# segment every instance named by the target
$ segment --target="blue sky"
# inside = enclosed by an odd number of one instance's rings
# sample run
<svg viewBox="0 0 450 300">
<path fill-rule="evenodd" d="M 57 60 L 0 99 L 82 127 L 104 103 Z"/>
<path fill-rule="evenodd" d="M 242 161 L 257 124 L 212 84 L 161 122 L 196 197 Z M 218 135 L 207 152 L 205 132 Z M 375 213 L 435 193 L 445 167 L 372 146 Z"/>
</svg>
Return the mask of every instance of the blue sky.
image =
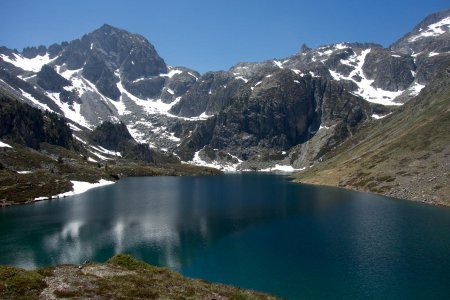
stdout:
<svg viewBox="0 0 450 300">
<path fill-rule="evenodd" d="M 375 42 L 387 46 L 410 30 L 428 14 L 450 7 L 448 0 L 340 0 L 305 0 L 226 0 L 221 1 L 207 0 L 190 1 L 176 0 L 130 0 L 126 1 L 110 0 L 2 0 L 2 18 L 0 18 L 0 45 L 21 50 L 24 46 L 46 45 L 76 39 L 106 23 L 145 36 L 156 48 L 159 53 L 169 65 L 190 67 L 203 73 L 210 70 L 226 70 L 236 63 L 244 61 L 259 61 L 275 58 L 282 58 L 296 53 L 302 43 L 315 47 L 324 44 L 346 41 Z"/>
</svg>

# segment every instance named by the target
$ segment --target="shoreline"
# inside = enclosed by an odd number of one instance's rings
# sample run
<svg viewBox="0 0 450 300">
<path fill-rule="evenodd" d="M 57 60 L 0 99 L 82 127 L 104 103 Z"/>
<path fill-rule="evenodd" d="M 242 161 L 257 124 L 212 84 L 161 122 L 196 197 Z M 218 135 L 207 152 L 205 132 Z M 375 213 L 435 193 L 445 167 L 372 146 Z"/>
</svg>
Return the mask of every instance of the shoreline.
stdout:
<svg viewBox="0 0 450 300">
<path fill-rule="evenodd" d="M 246 170 L 224 171 L 223 174 L 231 174 L 242 173 L 240 174 L 250 173 L 273 174 L 290 176 L 293 182 L 299 184 L 319 186 L 330 187 L 352 191 L 361 192 L 388 197 L 395 199 L 420 203 L 422 203 L 435 206 L 450 207 L 450 204 L 447 204 L 443 201 L 429 201 L 423 198 L 405 197 L 401 197 L 398 191 L 391 191 L 384 193 L 375 192 L 350 186 L 341 186 L 332 184 L 312 182 L 298 180 L 294 176 L 300 170 L 281 170 L 273 169 L 271 170 L 265 169 L 263 170 Z M 113 181 L 101 178 L 98 182 L 93 183 L 81 181 L 72 180 L 72 190 L 61 193 L 56 195 L 36 197 L 34 199 L 18 203 L 4 203 L 0 204 L 0 208 L 13 206 L 30 204 L 48 200 L 54 200 L 68 197 L 84 193 L 92 189 L 117 183 L 120 179 Z M 155 177 L 153 176 L 143 176 L 146 177 Z"/>
<path fill-rule="evenodd" d="M 50 196 L 46 196 L 38 197 L 31 201 L 36 202 L 45 200 L 58 199 L 81 194 L 95 188 L 113 184 L 118 182 L 116 181 L 109 181 L 102 178 L 98 182 L 94 183 L 79 181 L 71 180 L 72 186 L 72 190 L 56 195 Z"/>
<path fill-rule="evenodd" d="M 340 186 L 331 184 L 321 183 L 316 183 L 298 180 L 299 179 L 292 178 L 294 183 L 308 185 L 316 186 L 331 187 L 346 190 L 360 192 L 387 197 L 398 200 L 407 201 L 425 204 L 435 206 L 450 208 L 450 204 L 446 204 L 445 202 L 441 202 L 428 201 L 424 199 L 420 198 L 403 198 L 396 195 L 395 191 L 391 191 L 387 193 L 380 193 L 357 188 L 350 186 Z"/>
<path fill-rule="evenodd" d="M 24 205 L 45 201 L 49 201 L 54 200 L 65 198 L 71 196 L 78 195 L 86 192 L 92 189 L 100 187 L 117 183 L 119 181 L 109 181 L 101 178 L 98 182 L 94 183 L 78 181 L 73 180 L 71 182 L 73 186 L 71 191 L 64 192 L 56 195 L 48 196 L 42 196 L 23 202 L 0 204 L 0 208 Z"/>
</svg>

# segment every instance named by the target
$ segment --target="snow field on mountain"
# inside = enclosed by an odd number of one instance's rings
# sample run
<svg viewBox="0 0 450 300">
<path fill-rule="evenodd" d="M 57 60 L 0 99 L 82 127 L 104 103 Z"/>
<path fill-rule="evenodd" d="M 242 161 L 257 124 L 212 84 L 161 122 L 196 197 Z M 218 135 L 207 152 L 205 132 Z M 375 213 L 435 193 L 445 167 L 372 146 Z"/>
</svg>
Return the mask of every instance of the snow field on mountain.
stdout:
<svg viewBox="0 0 450 300">
<path fill-rule="evenodd" d="M 13 53 L 14 58 L 12 59 L 6 55 L 2 54 L 0 54 L 0 56 L 4 61 L 12 64 L 22 69 L 27 71 L 38 72 L 41 70 L 42 66 L 51 62 L 57 58 L 57 57 L 50 59 L 49 54 L 47 53 L 43 56 L 36 56 L 35 58 L 29 59 L 20 55 Z"/>
<path fill-rule="evenodd" d="M 409 42 L 414 42 L 418 40 L 423 38 L 428 37 L 438 36 L 450 31 L 450 17 L 447 17 L 433 24 L 429 25 L 428 25 L 426 29 L 421 29 L 419 34 L 409 38 Z"/>
</svg>

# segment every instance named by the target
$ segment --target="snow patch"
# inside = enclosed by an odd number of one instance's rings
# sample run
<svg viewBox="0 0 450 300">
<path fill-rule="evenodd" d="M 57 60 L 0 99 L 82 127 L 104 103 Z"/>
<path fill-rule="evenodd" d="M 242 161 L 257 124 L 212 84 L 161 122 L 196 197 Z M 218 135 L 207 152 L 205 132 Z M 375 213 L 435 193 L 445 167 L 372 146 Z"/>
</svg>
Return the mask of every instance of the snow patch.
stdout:
<svg viewBox="0 0 450 300">
<path fill-rule="evenodd" d="M 1 141 L 0 142 L 0 148 L 13 148 L 13 147 Z"/>
<path fill-rule="evenodd" d="M 4 61 L 12 64 L 24 70 L 28 71 L 39 72 L 44 65 L 49 63 L 55 60 L 57 57 L 50 59 L 50 57 L 48 53 L 42 56 L 39 55 L 31 59 L 29 59 L 15 53 L 13 53 L 14 58 L 12 59 L 6 55 L 2 54 L 0 54 L 0 56 Z"/>
<path fill-rule="evenodd" d="M 420 84 L 416 82 L 410 86 L 406 91 L 410 96 L 417 96 L 420 92 L 425 86 L 425 85 Z"/>
<path fill-rule="evenodd" d="M 87 128 L 91 128 L 92 126 L 81 114 L 81 104 L 74 102 L 71 106 L 67 103 L 62 102 L 60 99 L 60 93 L 55 93 L 45 92 L 45 95 L 52 99 L 56 105 L 58 105 L 64 114 L 65 117 Z"/>
<path fill-rule="evenodd" d="M 96 183 L 92 183 L 79 181 L 71 181 L 71 182 L 73 186 L 72 191 L 60 194 L 56 196 L 48 197 L 39 197 L 34 199 L 35 201 L 46 200 L 44 199 L 54 198 L 58 198 L 70 196 L 83 193 L 91 189 L 98 187 L 109 185 L 115 183 L 115 182 L 102 179 L 100 181 Z"/>
<path fill-rule="evenodd" d="M 341 59 L 341 63 L 349 65 L 355 68 L 353 69 L 347 77 L 334 71 L 329 69 L 331 75 L 334 79 L 339 81 L 343 79 L 353 81 L 358 86 L 358 90 L 354 93 L 359 96 L 370 102 L 376 103 L 384 105 L 402 105 L 401 103 L 397 103 L 392 101 L 393 100 L 405 91 L 398 91 L 394 92 L 381 89 L 373 87 L 372 84 L 375 80 L 370 80 L 366 78 L 363 71 L 363 66 L 367 55 L 372 50 L 370 49 L 363 50 L 359 56 L 354 55 L 345 61 Z M 361 79 L 358 83 L 353 77 L 360 77 Z"/>
<path fill-rule="evenodd" d="M 198 80 L 198 77 L 191 73 L 191 72 L 187 72 L 189 73 L 187 74 L 193 77 L 197 80 Z"/>
<path fill-rule="evenodd" d="M 138 105 L 144 108 L 145 111 L 150 114 L 163 114 L 168 115 L 169 113 L 168 112 L 170 109 L 177 101 L 175 101 L 169 104 L 162 102 L 160 98 L 156 100 L 150 99 L 144 100 L 137 97 L 130 93 L 125 89 L 120 81 L 117 84 L 117 86 L 122 95 L 126 95 L 127 97 Z"/>
<path fill-rule="evenodd" d="M 125 95 L 139 106 L 141 106 L 147 114 L 151 115 L 158 114 L 180 119 L 191 121 L 198 120 L 203 120 L 208 118 L 212 116 L 204 114 L 204 113 L 197 117 L 185 118 L 187 117 L 181 117 L 171 114 L 169 111 L 171 108 L 173 106 L 181 100 L 181 97 L 177 97 L 173 102 L 169 103 L 165 103 L 160 99 L 148 99 L 144 100 L 137 97 L 128 92 L 123 86 L 120 80 L 117 84 L 117 86 L 122 95 Z"/>
<path fill-rule="evenodd" d="M 20 89 L 22 95 L 29 100 L 38 107 L 42 109 L 47 110 L 51 112 L 53 111 L 47 106 L 48 105 L 42 103 L 38 100 L 35 98 L 30 94 Z"/>
<path fill-rule="evenodd" d="M 68 123 L 69 126 L 72 131 L 81 131 L 83 130 L 73 124 L 72 123 Z"/>
<path fill-rule="evenodd" d="M 30 174 L 33 172 L 31 171 L 17 171 L 18 174 Z"/>
<path fill-rule="evenodd" d="M 387 116 L 388 115 L 390 114 L 383 115 L 373 114 L 372 113 L 371 118 L 376 119 L 381 119 Z"/>
<path fill-rule="evenodd" d="M 136 142 L 141 143 L 147 143 L 147 140 L 144 139 L 145 135 L 144 133 L 143 133 L 132 125 L 127 125 L 127 128 L 130 134 Z"/>
<path fill-rule="evenodd" d="M 101 160 L 105 161 L 106 160 L 111 160 L 111 158 L 106 157 L 94 151 L 88 150 L 90 152 L 96 156 Z"/>
<path fill-rule="evenodd" d="M 195 152 L 193 159 L 190 161 L 186 163 L 191 164 L 192 164 L 200 166 L 210 167 L 214 168 L 219 169 L 225 172 L 236 172 L 239 164 L 243 162 L 241 160 L 235 156 L 228 154 L 234 158 L 236 158 L 238 162 L 234 164 L 232 163 L 227 163 L 219 164 L 221 163 L 215 161 L 209 162 L 207 162 L 200 158 L 200 153 L 201 149 L 199 151 Z"/>
<path fill-rule="evenodd" d="M 349 47 L 344 43 L 339 43 L 334 46 L 335 48 L 336 49 L 341 50 L 346 49 Z"/>
<path fill-rule="evenodd" d="M 172 78 L 173 76 L 177 74 L 181 74 L 183 71 L 177 69 L 173 69 L 169 71 L 170 72 L 165 74 L 161 74 L 158 76 Z M 191 75 L 193 76 L 194 75 L 190 74 Z"/>
<path fill-rule="evenodd" d="M 248 82 L 248 79 L 247 79 L 242 76 L 236 76 L 235 79 L 242 80 L 246 83 Z"/>
<path fill-rule="evenodd" d="M 282 62 L 275 60 L 272 62 L 278 67 L 282 69 L 283 67 L 283 62 Z"/>
<path fill-rule="evenodd" d="M 430 25 L 425 29 L 424 29 L 418 34 L 408 39 L 409 42 L 414 42 L 420 39 L 428 37 L 438 36 L 450 31 L 450 17 L 447 17 L 435 23 Z"/>
<path fill-rule="evenodd" d="M 120 152 L 117 152 L 106 149 L 101 146 L 97 145 L 99 146 L 90 145 L 90 147 L 97 151 L 102 153 L 105 154 L 115 156 L 121 157 L 122 156 Z"/>
<path fill-rule="evenodd" d="M 87 142 L 83 140 L 74 134 L 71 135 L 77 140 L 85 145 L 87 145 Z"/>
<path fill-rule="evenodd" d="M 260 172 L 277 172 L 290 173 L 304 170 L 305 168 L 296 169 L 289 165 L 281 165 L 277 164 L 273 167 L 270 167 L 265 169 L 261 169 Z"/>
</svg>

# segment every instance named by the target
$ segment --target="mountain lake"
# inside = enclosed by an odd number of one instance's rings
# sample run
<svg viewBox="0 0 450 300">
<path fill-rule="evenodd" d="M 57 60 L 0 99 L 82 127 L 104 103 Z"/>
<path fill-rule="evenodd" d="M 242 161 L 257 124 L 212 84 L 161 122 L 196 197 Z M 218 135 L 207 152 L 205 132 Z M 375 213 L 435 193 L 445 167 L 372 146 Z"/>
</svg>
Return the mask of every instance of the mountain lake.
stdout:
<svg viewBox="0 0 450 300">
<path fill-rule="evenodd" d="M 125 178 L 116 184 L 94 189 L 82 194 L 60 199 L 0 209 L 0 263 L 31 269 L 55 264 L 70 263 L 79 264 L 86 260 L 102 262 L 117 253 L 127 253 L 154 265 L 169 267 L 187 276 L 263 291 L 288 299 L 444 299 L 450 297 L 450 209 L 335 188 L 296 184 L 287 176 L 268 174 L 230 174 L 210 177 L 147 177 Z"/>
</svg>

